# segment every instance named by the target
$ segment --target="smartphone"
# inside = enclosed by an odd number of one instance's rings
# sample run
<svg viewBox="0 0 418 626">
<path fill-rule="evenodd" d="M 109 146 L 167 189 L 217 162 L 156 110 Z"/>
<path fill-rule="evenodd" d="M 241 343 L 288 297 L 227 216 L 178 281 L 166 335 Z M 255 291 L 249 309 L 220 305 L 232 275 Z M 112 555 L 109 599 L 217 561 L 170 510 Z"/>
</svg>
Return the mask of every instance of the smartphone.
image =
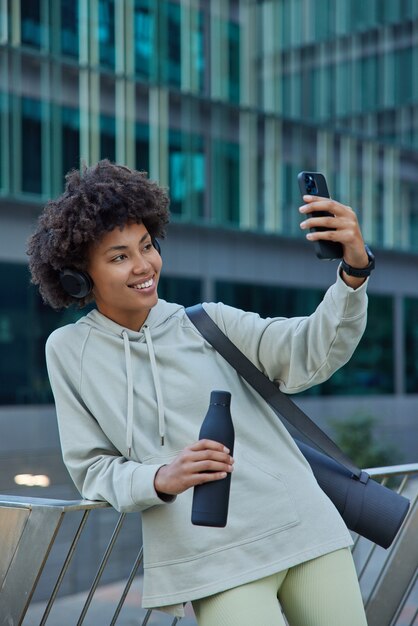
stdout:
<svg viewBox="0 0 418 626">
<path fill-rule="evenodd" d="M 298 181 L 301 195 L 315 195 L 323 197 L 330 198 L 326 180 L 323 174 L 316 172 L 309 172 L 303 171 L 298 174 Z M 324 240 L 319 240 L 314 242 L 314 248 L 318 259 L 327 260 L 339 259 L 343 257 L 343 248 L 341 243 Z M 333 215 L 327 211 L 316 211 L 309 214 L 309 217 L 322 216 L 328 216 Z M 311 232 L 324 231 L 328 229 L 321 227 L 310 228 Z"/>
</svg>

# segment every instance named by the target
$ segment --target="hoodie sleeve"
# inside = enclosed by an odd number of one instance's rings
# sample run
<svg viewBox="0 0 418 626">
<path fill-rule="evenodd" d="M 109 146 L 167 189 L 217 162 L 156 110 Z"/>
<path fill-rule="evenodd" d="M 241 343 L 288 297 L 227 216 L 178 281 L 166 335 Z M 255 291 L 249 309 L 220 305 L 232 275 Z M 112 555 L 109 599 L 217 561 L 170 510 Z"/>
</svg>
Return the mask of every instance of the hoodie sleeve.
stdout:
<svg viewBox="0 0 418 626">
<path fill-rule="evenodd" d="M 71 332 L 71 325 L 54 332 L 49 338 L 46 345 L 46 356 L 48 373 L 55 401 L 63 460 L 72 479 L 84 499 L 108 501 L 119 512 L 139 511 L 174 500 L 175 496 L 162 500 L 157 494 L 154 488 L 154 476 L 161 465 L 146 465 L 127 459 L 116 449 L 105 435 L 97 421 L 85 405 L 79 393 L 79 380 L 81 369 L 81 356 L 85 339 L 80 337 L 78 332 Z"/>
<path fill-rule="evenodd" d="M 225 333 L 263 373 L 280 384 L 281 390 L 286 393 L 297 393 L 326 380 L 338 369 L 348 362 L 355 350 L 365 330 L 367 318 L 367 296 L 366 289 L 367 281 L 356 290 L 346 285 L 338 274 L 336 283 L 330 287 L 314 313 L 307 317 L 261 319 L 257 314 L 243 312 L 221 304 L 216 305 L 204 304 L 207 311 Z"/>
</svg>

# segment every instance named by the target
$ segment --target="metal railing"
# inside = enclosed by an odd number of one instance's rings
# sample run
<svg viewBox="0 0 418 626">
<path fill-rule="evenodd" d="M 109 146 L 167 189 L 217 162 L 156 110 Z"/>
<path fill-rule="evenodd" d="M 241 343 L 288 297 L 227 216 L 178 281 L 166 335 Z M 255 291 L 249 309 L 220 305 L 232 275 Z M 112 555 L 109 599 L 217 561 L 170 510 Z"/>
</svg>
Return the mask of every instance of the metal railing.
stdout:
<svg viewBox="0 0 418 626">
<path fill-rule="evenodd" d="M 413 464 L 376 468 L 366 470 L 373 478 L 390 487 L 392 481 L 398 480 L 397 492 L 407 496 L 411 502 L 408 514 L 399 532 L 390 548 L 386 550 L 359 536 L 355 537 L 353 553 L 364 601 L 369 626 L 417 626 L 418 620 L 418 463 Z"/>
<path fill-rule="evenodd" d="M 65 555 L 61 557 L 58 571 L 53 577 L 52 585 L 42 606 L 42 613 L 36 624 L 52 624 L 49 618 L 77 550 L 80 546 L 90 513 L 111 507 L 105 503 L 82 500 L 68 501 L 5 496 L 0 496 L 0 626 L 25 626 L 39 581 L 49 566 L 49 557 L 65 518 L 76 518 Z M 356 537 L 353 552 L 367 613 L 369 626 L 413 626 L 418 621 L 418 593 L 417 576 L 418 554 L 418 463 L 407 465 L 367 470 L 371 475 L 385 483 L 397 477 L 400 481 L 397 491 L 406 495 L 411 501 L 411 507 L 402 527 L 391 547 L 387 551 L 361 537 Z M 122 513 L 118 515 L 109 539 L 81 607 L 72 607 L 71 624 L 81 626 L 87 617 L 119 536 L 129 514 Z M 123 583 L 109 619 L 99 623 L 114 626 L 118 621 L 134 580 L 140 577 L 142 560 L 142 545 L 135 551 L 130 571 Z M 150 621 L 153 612 L 143 610 L 138 620 L 142 619 L 141 625 L 146 626 Z M 173 626 L 178 623 L 179 619 L 164 617 L 164 623 Z M 188 624 L 195 623 L 192 617 Z"/>
</svg>

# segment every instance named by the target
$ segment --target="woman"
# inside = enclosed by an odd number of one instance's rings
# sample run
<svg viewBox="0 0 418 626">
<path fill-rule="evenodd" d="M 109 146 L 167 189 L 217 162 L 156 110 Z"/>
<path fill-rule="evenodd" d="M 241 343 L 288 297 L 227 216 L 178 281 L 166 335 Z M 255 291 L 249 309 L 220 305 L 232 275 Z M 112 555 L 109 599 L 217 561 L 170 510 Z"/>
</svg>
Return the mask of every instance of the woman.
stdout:
<svg viewBox="0 0 418 626">
<path fill-rule="evenodd" d="M 162 264 L 156 239 L 163 236 L 168 219 L 167 193 L 141 173 L 103 161 L 94 166 L 69 173 L 64 194 L 46 206 L 28 246 L 32 279 L 47 302 L 56 308 L 95 301 L 96 308 L 77 322 L 56 330 L 47 340 L 47 364 L 56 405 L 64 461 L 83 498 L 107 501 L 119 511 L 141 511 L 144 543 L 144 576 L 143 605 L 182 615 L 184 603 L 191 600 L 200 626 L 271 626 L 283 624 L 282 609 L 291 626 L 364 626 L 366 622 L 350 550 L 351 538 L 337 511 L 316 483 L 310 467 L 279 420 L 263 400 L 238 377 L 235 371 L 206 343 L 186 315 L 183 306 L 158 300 L 157 290 Z M 218 303 L 204 304 L 208 313 L 239 348 L 287 393 L 296 393 L 325 380 L 349 359 L 365 328 L 367 299 L 364 278 L 352 277 L 340 268 L 335 285 L 331 286 L 317 310 L 309 318 L 262 318 Z M 342 242 L 345 262 L 356 269 L 371 266 L 354 211 L 338 202 L 307 196 L 301 214 L 327 209 L 336 216 L 304 219 L 300 227 L 331 226 L 336 230 L 306 235 L 312 241 L 320 237 Z M 191 499 L 194 485 L 222 479 L 233 470 L 228 521 L 226 528 L 206 528 L 191 525 Z M 197 439 L 212 389 L 225 389 L 232 393 L 231 410 L 236 434 L 234 460 L 219 442 Z"/>
</svg>

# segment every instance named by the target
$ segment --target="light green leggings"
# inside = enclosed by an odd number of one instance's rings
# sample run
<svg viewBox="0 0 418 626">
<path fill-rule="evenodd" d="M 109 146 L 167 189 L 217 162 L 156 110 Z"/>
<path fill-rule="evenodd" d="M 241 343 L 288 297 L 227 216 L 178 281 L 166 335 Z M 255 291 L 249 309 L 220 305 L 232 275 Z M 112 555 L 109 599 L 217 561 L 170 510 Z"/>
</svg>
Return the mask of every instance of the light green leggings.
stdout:
<svg viewBox="0 0 418 626">
<path fill-rule="evenodd" d="M 199 626 L 286 626 L 282 610 L 290 626 L 367 626 L 359 585 L 350 549 L 341 549 L 276 574 L 194 602 L 193 606 Z"/>
</svg>

